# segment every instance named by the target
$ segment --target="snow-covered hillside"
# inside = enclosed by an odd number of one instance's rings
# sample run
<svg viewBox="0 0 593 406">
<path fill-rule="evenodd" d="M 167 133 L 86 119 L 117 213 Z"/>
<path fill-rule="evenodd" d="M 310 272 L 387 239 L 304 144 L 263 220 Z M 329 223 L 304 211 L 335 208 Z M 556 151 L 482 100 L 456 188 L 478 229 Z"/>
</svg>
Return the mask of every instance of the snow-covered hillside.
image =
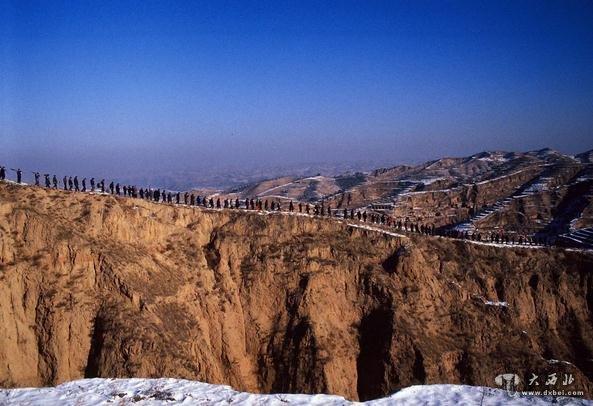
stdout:
<svg viewBox="0 0 593 406">
<path fill-rule="evenodd" d="M 341 397 L 328 395 L 282 394 L 261 395 L 235 391 L 228 386 L 176 379 L 96 379 L 79 380 L 66 383 L 53 388 L 43 388 L 0 390 L 0 405 L 7 405 L 158 405 L 162 404 L 173 405 L 308 405 L 339 405 L 362 404 L 348 401 Z M 363 403 L 372 406 L 389 405 L 502 405 L 508 404 L 519 405 L 546 405 L 552 403 L 563 405 L 593 404 L 593 402 L 574 398 L 547 398 L 530 396 L 522 397 L 512 397 L 503 390 L 462 385 L 426 385 L 408 387 L 388 397 Z"/>
</svg>

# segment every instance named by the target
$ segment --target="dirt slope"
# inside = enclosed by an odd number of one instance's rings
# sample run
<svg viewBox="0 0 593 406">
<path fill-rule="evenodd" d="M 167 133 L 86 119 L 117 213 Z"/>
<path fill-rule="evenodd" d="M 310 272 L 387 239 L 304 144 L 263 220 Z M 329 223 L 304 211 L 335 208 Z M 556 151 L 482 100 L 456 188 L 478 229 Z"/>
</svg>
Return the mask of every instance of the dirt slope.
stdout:
<svg viewBox="0 0 593 406">
<path fill-rule="evenodd" d="M 574 251 L 491 247 L 427 237 L 400 238 L 346 226 L 340 222 L 289 216 L 180 208 L 136 200 L 0 184 L 0 386 L 49 385 L 81 377 L 180 377 L 234 385 L 237 389 L 261 392 L 328 392 L 354 399 L 371 399 L 415 383 L 463 383 L 493 386 L 498 373 L 571 372 L 576 378 L 575 386 L 593 396 L 593 255 Z M 508 307 L 487 305 L 485 301 L 508 301 Z"/>
</svg>

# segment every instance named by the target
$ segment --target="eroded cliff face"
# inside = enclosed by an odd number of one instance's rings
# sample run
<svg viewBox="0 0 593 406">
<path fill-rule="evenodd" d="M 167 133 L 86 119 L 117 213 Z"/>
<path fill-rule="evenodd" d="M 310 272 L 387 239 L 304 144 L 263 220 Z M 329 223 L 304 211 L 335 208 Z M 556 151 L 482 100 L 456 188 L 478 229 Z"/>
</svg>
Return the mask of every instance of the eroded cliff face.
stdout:
<svg viewBox="0 0 593 406">
<path fill-rule="evenodd" d="M 416 383 L 463 383 L 494 386 L 494 377 L 500 373 L 573 373 L 578 387 L 591 395 L 593 372 L 593 255 L 556 249 L 508 249 L 426 237 L 396 237 L 352 227 L 340 222 L 295 216 L 204 210 L 149 203 L 145 201 L 0 184 L 0 386 L 31 386 L 50 385 L 81 377 L 177 377 L 229 384 L 238 389 L 262 392 L 322 392 L 338 394 L 354 399 L 370 399 Z M 487 305 L 486 301 L 507 302 L 509 307 Z M 553 359 L 571 362 L 553 364 Z"/>
</svg>

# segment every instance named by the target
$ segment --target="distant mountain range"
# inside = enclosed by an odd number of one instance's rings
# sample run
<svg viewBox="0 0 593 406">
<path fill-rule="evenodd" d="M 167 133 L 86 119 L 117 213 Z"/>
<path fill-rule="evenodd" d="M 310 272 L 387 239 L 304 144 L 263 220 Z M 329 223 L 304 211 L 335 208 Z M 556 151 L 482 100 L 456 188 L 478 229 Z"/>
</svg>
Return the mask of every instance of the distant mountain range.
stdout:
<svg viewBox="0 0 593 406">
<path fill-rule="evenodd" d="M 282 202 L 289 200 L 325 204 L 339 210 L 348 209 L 382 212 L 392 216 L 414 222 L 430 223 L 438 227 L 454 227 L 461 231 L 494 230 L 555 237 L 593 226 L 593 150 L 571 156 L 546 148 L 540 150 L 523 152 L 488 151 L 465 157 L 452 158 L 446 157 L 416 165 L 402 165 L 366 171 L 348 171 L 335 175 L 294 175 L 276 177 L 228 189 L 220 195 L 231 198 L 258 198 Z"/>
</svg>

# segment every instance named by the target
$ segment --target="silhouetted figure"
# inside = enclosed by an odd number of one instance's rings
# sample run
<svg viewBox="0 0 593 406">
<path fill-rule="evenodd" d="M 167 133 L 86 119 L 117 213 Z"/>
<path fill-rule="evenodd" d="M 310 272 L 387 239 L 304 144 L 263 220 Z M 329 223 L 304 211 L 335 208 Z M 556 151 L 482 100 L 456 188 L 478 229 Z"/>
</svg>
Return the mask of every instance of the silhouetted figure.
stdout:
<svg viewBox="0 0 593 406">
<path fill-rule="evenodd" d="M 94 191 L 95 189 L 95 180 L 93 176 L 90 180 L 91 191 Z"/>
<path fill-rule="evenodd" d="M 79 181 L 77 176 L 75 176 L 74 179 L 74 187 L 75 191 L 79 191 L 80 190 L 79 187 Z"/>
<path fill-rule="evenodd" d="M 6 168 L 4 166 L 0 166 L 0 180 L 5 180 L 6 176 Z"/>
<path fill-rule="evenodd" d="M 65 175 L 63 178 L 63 184 L 64 190 L 67 190 L 68 188 L 68 179 Z"/>
<path fill-rule="evenodd" d="M 348 212 L 347 208 L 344 208 L 343 211 L 343 218 L 346 219 L 348 218 Z"/>
<path fill-rule="evenodd" d="M 20 168 L 17 168 L 15 172 L 16 172 L 17 178 L 17 183 L 20 184 L 22 180 L 22 172 Z"/>
<path fill-rule="evenodd" d="M 269 205 L 267 198 L 264 202 L 264 210 L 267 211 L 268 211 Z"/>
<path fill-rule="evenodd" d="M 124 185 L 123 188 L 123 196 L 127 196 L 128 194 L 128 189 L 127 185 Z"/>
<path fill-rule="evenodd" d="M 355 214 L 354 215 L 354 211 L 352 208 L 350 211 L 350 219 L 354 220 Z"/>
<path fill-rule="evenodd" d="M 110 194 L 114 194 L 115 188 L 114 182 L 112 182 L 114 181 L 110 182 L 109 186 Z"/>
<path fill-rule="evenodd" d="M 364 211 L 362 216 L 363 218 L 363 222 L 366 222 L 367 220 L 367 213 L 368 212 Z"/>
<path fill-rule="evenodd" d="M 179 206 L 180 202 L 180 192 L 177 192 L 176 195 L 176 204 L 178 204 Z"/>
<path fill-rule="evenodd" d="M 294 205 L 292 201 L 290 201 L 289 206 L 289 210 L 291 213 L 294 212 Z"/>
<path fill-rule="evenodd" d="M 216 208 L 219 209 L 221 208 L 221 205 L 220 198 L 217 198 L 216 203 Z"/>
<path fill-rule="evenodd" d="M 195 200 L 196 202 L 195 196 L 196 195 L 192 194 L 190 196 L 190 205 L 193 206 L 195 205 Z"/>
<path fill-rule="evenodd" d="M 357 211 L 356 215 L 359 222 L 360 220 L 361 222 L 362 215 L 360 211 Z"/>
<path fill-rule="evenodd" d="M 73 190 L 73 180 L 71 176 L 68 179 L 68 186 L 70 191 Z"/>
<path fill-rule="evenodd" d="M 222 206 L 226 209 L 230 208 L 229 207 L 229 203 L 228 199 L 224 199 L 224 206 Z"/>
<path fill-rule="evenodd" d="M 144 199 L 145 197 L 145 190 L 142 188 L 140 188 L 139 191 L 139 195 L 140 199 Z"/>
<path fill-rule="evenodd" d="M 167 194 L 167 199 L 168 203 L 172 203 L 172 195 L 169 191 Z"/>
<path fill-rule="evenodd" d="M 105 193 L 105 181 L 103 178 L 101 181 L 101 192 L 104 193 Z"/>
<path fill-rule="evenodd" d="M 50 177 L 49 179 L 49 174 L 44 174 L 45 187 L 48 188 L 52 187 L 51 186 Z"/>
<path fill-rule="evenodd" d="M 120 184 L 118 182 L 115 187 L 116 195 L 118 195 L 119 196 L 121 192 Z"/>
<path fill-rule="evenodd" d="M 56 175 L 53 175 L 52 181 L 53 185 L 53 188 L 56 189 L 58 188 L 58 181 Z"/>
<path fill-rule="evenodd" d="M 40 176 L 39 172 L 34 172 L 35 186 L 40 186 L 40 181 L 39 183 Z"/>
<path fill-rule="evenodd" d="M 213 198 L 210 198 L 208 203 L 209 207 L 210 208 L 214 208 L 214 202 Z"/>
</svg>

